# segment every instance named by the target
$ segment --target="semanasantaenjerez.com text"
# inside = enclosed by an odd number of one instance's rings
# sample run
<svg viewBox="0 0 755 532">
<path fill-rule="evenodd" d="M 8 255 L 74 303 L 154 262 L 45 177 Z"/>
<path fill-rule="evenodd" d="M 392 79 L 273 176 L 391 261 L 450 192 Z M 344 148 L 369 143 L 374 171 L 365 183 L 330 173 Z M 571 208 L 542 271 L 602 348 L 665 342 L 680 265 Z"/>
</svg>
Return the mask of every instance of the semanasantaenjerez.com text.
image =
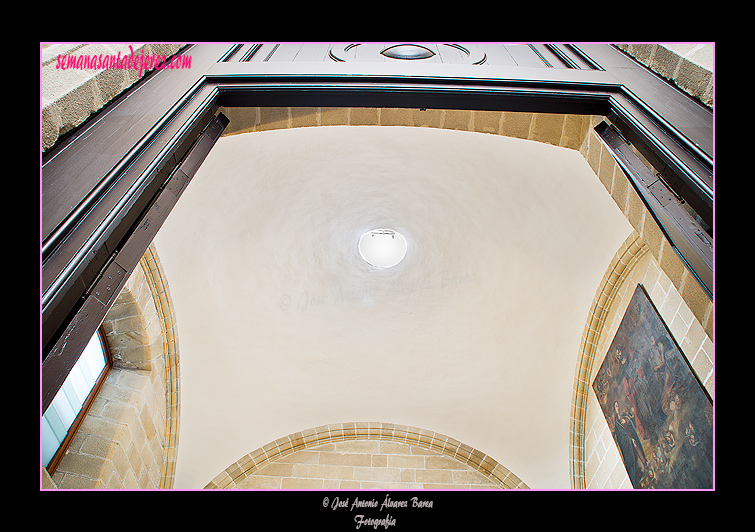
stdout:
<svg viewBox="0 0 755 532">
<path fill-rule="evenodd" d="M 140 77 L 142 72 L 154 69 L 183 69 L 191 67 L 191 56 L 177 54 L 169 58 L 165 55 L 154 54 L 148 55 L 143 52 L 135 54 L 131 45 L 128 45 L 131 53 L 122 55 L 120 51 L 115 55 L 105 54 L 93 55 L 85 54 L 57 55 L 56 69 L 91 69 L 95 70 L 114 69 L 138 69 Z"/>
</svg>

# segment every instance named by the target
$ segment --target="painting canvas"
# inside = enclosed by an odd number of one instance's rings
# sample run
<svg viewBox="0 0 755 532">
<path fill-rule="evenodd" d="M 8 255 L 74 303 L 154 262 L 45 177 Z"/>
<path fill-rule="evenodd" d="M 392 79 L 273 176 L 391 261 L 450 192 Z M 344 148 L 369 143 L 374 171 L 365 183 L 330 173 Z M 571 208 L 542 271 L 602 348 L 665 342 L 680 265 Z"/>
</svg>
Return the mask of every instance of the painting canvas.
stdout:
<svg viewBox="0 0 755 532">
<path fill-rule="evenodd" d="M 638 285 L 602 364 L 593 383 L 593 387 L 634 488 L 683 489 L 710 489 L 713 482 L 713 421 L 711 400 L 691 369 L 641 285 Z"/>
</svg>

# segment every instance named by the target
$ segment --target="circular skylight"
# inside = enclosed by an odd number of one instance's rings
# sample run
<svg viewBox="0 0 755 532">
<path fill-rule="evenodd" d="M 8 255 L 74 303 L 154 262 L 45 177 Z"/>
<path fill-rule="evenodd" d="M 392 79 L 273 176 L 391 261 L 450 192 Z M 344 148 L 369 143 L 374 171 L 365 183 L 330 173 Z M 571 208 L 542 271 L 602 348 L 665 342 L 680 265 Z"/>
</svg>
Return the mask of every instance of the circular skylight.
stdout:
<svg viewBox="0 0 755 532">
<path fill-rule="evenodd" d="M 391 58 L 404 60 L 423 59 L 429 58 L 435 55 L 431 50 L 423 46 L 411 44 L 403 44 L 401 45 L 397 45 L 391 46 L 381 51 L 381 54 Z"/>
<path fill-rule="evenodd" d="M 363 234 L 360 239 L 359 244 L 359 250 L 360 254 L 365 261 L 374 266 L 380 268 L 389 268 L 395 266 L 405 257 L 407 250 L 407 241 L 403 236 L 395 231 L 388 229 L 374 229 Z"/>
</svg>

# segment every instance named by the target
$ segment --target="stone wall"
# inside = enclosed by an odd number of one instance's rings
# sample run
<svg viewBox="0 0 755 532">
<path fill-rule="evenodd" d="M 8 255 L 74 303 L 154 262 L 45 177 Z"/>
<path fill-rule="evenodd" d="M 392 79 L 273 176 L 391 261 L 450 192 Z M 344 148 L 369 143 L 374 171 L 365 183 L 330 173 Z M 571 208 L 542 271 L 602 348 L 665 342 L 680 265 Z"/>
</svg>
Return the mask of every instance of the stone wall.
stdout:
<svg viewBox="0 0 755 532">
<path fill-rule="evenodd" d="M 589 380 L 590 384 L 601 365 L 631 298 L 635 288 L 639 284 L 644 287 L 681 350 L 689 362 L 693 370 L 710 395 L 714 396 L 713 344 L 691 312 L 670 280 L 662 271 L 652 254 L 646 253 L 639 259 L 629 275 L 622 282 L 605 317 L 605 324 L 597 343 L 597 355 L 593 362 Z M 587 488 L 602 489 L 633 488 L 595 393 L 591 389 L 587 405 L 585 425 L 585 480 Z"/>
<path fill-rule="evenodd" d="M 172 313 L 166 286 L 157 278 L 161 269 L 154 249 L 150 248 L 125 285 L 102 324 L 114 361 L 114 365 L 52 477 L 44 475 L 45 487 L 81 489 L 145 489 L 171 487 L 178 431 L 177 352 Z"/>
<path fill-rule="evenodd" d="M 590 314 L 587 318 L 576 370 L 572 410 L 572 429 L 570 435 L 572 482 L 576 488 L 593 487 L 606 488 L 631 487 L 606 422 L 600 410 L 591 385 L 634 289 L 638 283 L 643 285 L 693 370 L 710 395 L 714 396 L 713 302 L 670 244 L 621 169 L 595 133 L 591 128 L 580 151 L 635 230 L 613 259 L 596 294 Z"/>
<path fill-rule="evenodd" d="M 591 127 L 583 144 L 579 149 L 593 170 L 640 237 L 691 311 L 709 337 L 713 338 L 713 301 L 678 255 L 664 235 L 661 229 L 609 151 Z"/>
<path fill-rule="evenodd" d="M 240 489 L 462 489 L 500 489 L 500 485 L 491 482 L 487 477 L 458 461 L 428 449 L 392 441 L 346 441 L 326 444 L 291 454 L 261 468 L 236 486 Z"/>
<path fill-rule="evenodd" d="M 494 134 L 542 142 L 577 150 L 581 146 L 589 129 L 591 117 L 582 115 L 465 110 L 383 108 L 331 108 L 313 107 L 309 108 L 271 107 L 225 108 L 220 110 L 231 120 L 223 135 L 301 127 L 353 125 L 408 126 L 458 130 Z"/>
<path fill-rule="evenodd" d="M 450 437 L 424 429 L 384 423 L 355 422 L 326 425 L 286 436 L 252 452 L 240 459 L 218 475 L 206 488 L 213 489 L 499 489 L 503 488 L 526 489 L 526 485 L 510 471 L 482 452 Z"/>
<path fill-rule="evenodd" d="M 61 68 L 57 57 L 73 56 L 90 57 L 109 56 L 122 57 L 131 55 L 164 56 L 170 57 L 184 46 L 183 44 L 91 44 L 71 43 L 55 44 L 41 44 L 41 76 L 42 148 L 43 152 L 54 146 L 61 136 L 81 125 L 84 121 L 142 78 L 152 69 L 140 72 L 139 68 L 109 68 L 105 69 Z"/>
<path fill-rule="evenodd" d="M 634 44 L 617 44 L 616 46 L 635 59 L 709 107 L 713 106 L 714 81 L 713 77 L 714 67 L 714 44 L 682 43 L 636 43 Z"/>
</svg>

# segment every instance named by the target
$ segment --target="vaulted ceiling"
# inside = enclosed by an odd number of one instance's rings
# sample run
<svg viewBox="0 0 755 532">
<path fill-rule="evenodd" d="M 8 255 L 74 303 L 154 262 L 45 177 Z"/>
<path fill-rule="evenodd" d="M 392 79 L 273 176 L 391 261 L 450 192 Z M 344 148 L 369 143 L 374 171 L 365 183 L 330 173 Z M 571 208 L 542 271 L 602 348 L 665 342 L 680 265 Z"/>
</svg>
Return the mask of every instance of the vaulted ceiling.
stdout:
<svg viewBox="0 0 755 532">
<path fill-rule="evenodd" d="M 339 126 L 248 133 L 220 138 L 155 239 L 175 304 L 181 356 L 181 436 L 175 488 L 200 488 L 240 456 L 285 435 L 324 424 L 357 421 L 398 423 L 444 433 L 488 454 L 534 488 L 570 488 L 568 448 L 570 406 L 580 338 L 595 291 L 612 257 L 632 228 L 578 151 L 525 140 L 478 133 L 427 128 Z M 408 255 L 395 268 L 380 270 L 363 261 L 356 248 L 362 232 L 383 227 L 399 231 L 408 240 Z"/>
<path fill-rule="evenodd" d="M 191 69 L 161 71 L 47 153 L 44 169 L 44 277 L 43 396 L 49 399 L 106 309 L 119 283 L 126 278 L 181 190 L 181 198 L 155 239 L 175 304 L 180 338 L 181 434 L 175 488 L 200 488 L 240 456 L 280 437 L 323 424 L 356 421 L 393 422 L 446 434 L 488 454 L 533 488 L 569 488 L 569 416 L 580 338 L 594 293 L 611 259 L 632 228 L 578 151 L 518 138 L 428 127 L 315 127 L 239 134 L 220 138 L 194 177 L 193 172 L 226 123 L 212 118 L 218 108 L 275 109 L 337 105 L 372 110 L 381 106 L 606 115 L 673 182 L 711 225 L 712 122 L 709 109 L 700 108 L 609 46 L 512 45 L 476 47 L 437 45 L 431 57 L 402 56 L 425 47 L 395 48 L 396 58 L 375 45 L 282 44 L 198 45 L 188 47 Z M 408 242 L 407 258 L 394 268 L 379 271 L 362 261 L 356 247 L 361 233 L 381 226 L 402 232 Z M 92 98 L 88 84 L 78 96 Z"/>
</svg>

